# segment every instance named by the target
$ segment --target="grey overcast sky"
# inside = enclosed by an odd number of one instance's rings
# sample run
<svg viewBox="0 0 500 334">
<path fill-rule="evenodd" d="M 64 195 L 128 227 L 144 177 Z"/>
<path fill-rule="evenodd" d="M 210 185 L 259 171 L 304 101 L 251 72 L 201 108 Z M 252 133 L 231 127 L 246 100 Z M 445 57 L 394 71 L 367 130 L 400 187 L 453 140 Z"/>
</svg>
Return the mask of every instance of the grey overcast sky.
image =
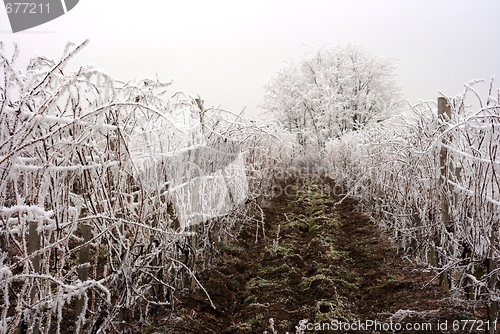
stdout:
<svg viewBox="0 0 500 334">
<path fill-rule="evenodd" d="M 91 64 L 123 82 L 134 77 L 155 79 L 157 73 L 162 81 L 175 80 L 170 93 L 181 90 L 193 96 L 199 93 L 207 106 L 216 105 L 239 113 L 246 105 L 246 116 L 262 113 L 258 106 L 264 95 L 264 86 L 287 61 L 298 59 L 312 47 L 349 42 L 363 46 L 369 51 L 382 56 L 392 56 L 398 60 L 397 79 L 406 98 L 412 103 L 422 100 L 435 100 L 440 90 L 447 95 L 456 95 L 463 91 L 463 84 L 473 79 L 489 79 L 494 75 L 500 76 L 500 0 L 307 0 L 194 1 L 184 0 L 170 1 L 80 0 L 76 7 L 61 17 L 26 31 L 12 34 L 5 8 L 0 8 L 0 39 L 11 49 L 13 40 L 20 45 L 21 55 L 19 65 L 25 67 L 29 58 L 38 53 L 59 60 L 67 42 L 72 41 L 78 44 L 88 38 L 91 42 L 68 66 L 75 69 L 84 64 Z"/>
</svg>

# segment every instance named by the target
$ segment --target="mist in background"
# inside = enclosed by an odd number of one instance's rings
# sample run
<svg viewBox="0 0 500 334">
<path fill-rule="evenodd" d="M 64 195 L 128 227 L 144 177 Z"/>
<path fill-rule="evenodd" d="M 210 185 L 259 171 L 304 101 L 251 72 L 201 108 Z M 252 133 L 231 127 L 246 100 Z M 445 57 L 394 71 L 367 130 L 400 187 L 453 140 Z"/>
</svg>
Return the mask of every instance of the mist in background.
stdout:
<svg viewBox="0 0 500 334">
<path fill-rule="evenodd" d="M 264 95 L 264 86 L 286 62 L 296 60 L 310 50 L 324 45 L 351 42 L 362 46 L 373 53 L 398 59 L 397 80 L 410 103 L 416 103 L 420 100 L 436 100 L 439 90 L 448 96 L 463 92 L 463 85 L 473 79 L 490 79 L 492 75 L 500 75 L 500 48 L 497 38 L 500 33 L 500 2 L 492 0 L 467 1 L 461 0 L 431 1 L 421 0 L 339 1 L 153 1 L 129 2 L 114 0 L 81 0 L 75 8 L 59 18 L 24 32 L 12 34 L 5 8 L 0 8 L 0 40 L 4 42 L 7 51 L 12 50 L 12 42 L 19 43 L 21 55 L 17 65 L 25 69 L 29 59 L 37 54 L 59 60 L 68 40 L 80 45 L 85 39 L 90 39 L 90 44 L 71 60 L 68 69 L 76 69 L 81 65 L 92 64 L 118 80 L 125 81 L 135 77 L 172 81 L 171 94 L 180 89 L 193 96 L 200 94 L 207 106 L 217 106 L 239 113 L 245 108 L 245 115 L 252 118 L 264 111 L 259 107 Z"/>
</svg>

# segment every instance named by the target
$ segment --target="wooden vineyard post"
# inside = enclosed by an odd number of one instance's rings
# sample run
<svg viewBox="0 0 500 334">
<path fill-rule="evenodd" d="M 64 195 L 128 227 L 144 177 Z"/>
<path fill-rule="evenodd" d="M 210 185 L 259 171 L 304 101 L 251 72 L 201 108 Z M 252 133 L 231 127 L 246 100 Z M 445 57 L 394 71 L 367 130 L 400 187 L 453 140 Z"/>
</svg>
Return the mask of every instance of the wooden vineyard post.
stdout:
<svg viewBox="0 0 500 334">
<path fill-rule="evenodd" d="M 487 305 L 487 313 L 488 311 L 487 319 L 489 322 L 489 324 L 493 324 L 487 333 L 495 334 L 495 330 L 498 310 L 498 302 L 490 299 Z M 488 287 L 490 291 L 496 290 L 497 278 L 497 274 L 493 273 L 497 268 L 497 264 L 495 260 L 490 258 L 488 261 L 488 274 L 491 275 L 488 282 Z"/>
<path fill-rule="evenodd" d="M 373 214 L 374 216 L 374 196 L 375 198 L 374 191 L 373 183 L 370 179 L 369 182 L 369 193 L 370 193 L 367 205 L 372 216 Z"/>
<path fill-rule="evenodd" d="M 40 250 L 40 235 L 37 230 L 38 226 L 38 222 L 34 221 L 30 221 L 29 224 L 29 249 L 28 247 L 29 254 L 32 254 L 39 250 Z M 32 259 L 33 269 L 34 267 L 34 273 L 40 273 L 40 255 L 35 255 Z M 31 303 L 34 304 L 37 292 L 37 288 L 35 283 L 35 279 L 33 279 L 33 285 L 30 294 Z M 33 334 L 39 334 L 39 322 L 34 327 Z"/>
<path fill-rule="evenodd" d="M 437 266 L 436 256 L 435 253 L 435 249 L 433 245 L 431 245 L 429 253 L 429 259 L 431 266 L 435 267 L 436 266 Z"/>
<path fill-rule="evenodd" d="M 462 167 L 456 166 L 454 168 L 455 178 L 457 183 L 460 183 L 461 179 L 461 177 Z M 459 194 L 458 192 L 454 192 L 454 205 L 456 208 L 459 204 L 458 199 L 459 201 Z"/>
<path fill-rule="evenodd" d="M 443 224 L 447 224 L 450 220 L 449 211 L 449 204 L 444 192 L 444 189 L 447 189 L 447 183 L 448 173 L 449 167 L 447 163 L 448 153 L 446 148 L 442 146 L 440 152 L 440 166 L 441 182 L 443 186 L 443 190 L 441 193 L 441 217 Z M 438 118 L 444 121 L 451 118 L 451 108 L 448 103 L 447 99 L 444 97 L 438 97 Z M 443 287 L 446 293 L 448 293 L 450 288 L 450 284 L 447 272 L 443 272 L 442 277 Z M 430 247 L 434 247 L 433 245 Z"/>
<path fill-rule="evenodd" d="M 195 275 L 195 270 L 197 258 L 196 259 L 197 247 L 197 228 L 200 222 L 199 219 L 201 212 L 200 198 L 199 191 L 201 185 L 200 178 L 200 173 L 199 169 L 200 163 L 200 149 L 201 148 L 197 147 L 195 153 L 195 163 L 196 169 L 194 175 L 195 180 L 194 183 L 192 197 L 192 211 L 191 230 L 192 234 L 190 238 L 190 244 L 193 252 L 191 261 L 192 265 L 192 275 Z M 192 291 L 195 288 L 196 284 L 194 277 L 190 276 L 190 285 Z"/>
<path fill-rule="evenodd" d="M 458 166 L 457 164 L 453 164 L 455 181 L 458 184 L 462 183 L 461 182 L 461 177 L 462 167 Z M 454 190 L 453 201 L 453 206 L 455 209 L 458 208 L 459 202 L 459 192 L 455 191 Z M 461 272 L 457 270 L 455 273 L 454 279 L 458 286 L 459 283 L 460 285 L 460 281 L 462 273 Z M 471 292 L 470 294 L 469 288 L 465 288 L 465 295 L 467 299 L 472 299 L 470 298 Z M 472 282 L 471 278 L 465 277 L 463 284 L 467 287 L 468 283 L 468 282 Z M 462 257 L 464 258 L 466 257 L 466 253 L 463 253 Z"/>
<path fill-rule="evenodd" d="M 31 221 L 29 224 L 29 253 L 32 254 L 40 249 L 40 236 L 37 230 L 38 222 Z M 33 265 L 35 273 L 39 273 L 40 267 L 40 255 L 35 255 L 32 260 Z M 31 291 L 31 296 L 32 302 L 35 297 L 37 291 L 34 285 Z"/>
<path fill-rule="evenodd" d="M 81 227 L 81 232 L 83 239 L 83 246 L 80 250 L 79 257 L 79 262 L 81 266 L 78 270 L 78 276 L 81 282 L 88 280 L 88 276 L 89 266 L 84 264 L 90 263 L 90 247 L 88 243 L 91 239 L 91 226 L 84 223 Z M 76 303 L 75 314 L 77 321 L 83 309 L 84 301 L 84 297 L 80 296 Z"/>
<path fill-rule="evenodd" d="M 491 294 L 496 294 L 497 290 L 498 277 L 498 273 L 495 272 L 498 267 L 497 261 L 494 257 L 494 251 L 490 249 L 489 259 L 487 261 L 487 273 L 489 274 L 488 285 L 488 289 Z M 498 324 L 497 323 L 498 305 L 498 301 L 494 300 L 490 296 L 487 306 L 487 319 L 490 324 L 495 324 L 489 331 L 488 333 L 495 334 L 495 328 Z M 493 224 L 491 233 L 490 238 L 490 245 L 495 245 L 495 235 L 494 231 L 498 229 L 498 227 L 494 220 L 492 223 Z M 494 208 L 492 203 L 488 203 L 486 206 L 489 212 L 493 212 Z"/>
<path fill-rule="evenodd" d="M 0 250 L 5 251 L 6 249 L 6 239 L 7 237 L 5 231 L 4 231 L 0 233 Z"/>
<path fill-rule="evenodd" d="M 446 182 L 448 175 L 448 171 L 449 167 L 447 164 L 447 159 L 448 153 L 446 147 L 441 147 L 440 156 L 440 162 L 441 180 L 446 188 Z M 451 109 L 447 102 L 446 98 L 442 97 L 438 97 L 438 117 L 442 119 L 446 119 L 445 114 L 448 120 L 451 118 Z M 441 211 L 442 221 L 445 223 L 449 222 L 450 219 L 449 214 L 449 206 L 448 202 L 443 195 L 441 202 Z"/>
<path fill-rule="evenodd" d="M 152 265 L 154 268 L 158 268 L 156 272 L 156 276 L 158 280 L 153 283 L 153 288 L 154 294 L 156 298 L 159 302 L 165 302 L 165 298 L 164 289 L 163 285 L 158 282 L 163 280 L 163 268 L 159 265 L 162 263 L 161 258 L 161 253 L 154 255 L 152 262 Z M 153 325 L 158 325 L 158 319 L 157 315 L 160 311 L 160 306 L 153 306 L 152 312 L 153 316 Z M 153 228 L 158 228 L 158 224 L 155 220 L 152 225 Z M 155 239 L 152 243 L 158 243 Z"/>
<path fill-rule="evenodd" d="M 195 168 L 194 175 L 194 180 L 192 198 L 191 214 L 192 218 L 190 227 L 192 234 L 190 240 L 190 244 L 193 252 L 191 261 L 192 265 L 192 275 L 195 275 L 195 271 L 197 259 L 197 230 L 198 226 L 201 222 L 200 220 L 202 207 L 200 202 L 201 198 L 199 193 L 201 185 L 200 175 L 200 169 L 201 167 L 199 142 L 197 138 L 195 141 L 196 147 L 194 161 Z M 199 109 L 199 115 L 201 130 L 202 134 L 204 130 L 204 122 L 203 118 L 204 112 L 203 100 L 199 97 L 195 99 L 195 101 Z M 196 282 L 194 277 L 190 277 L 190 287 L 193 291 L 196 286 Z"/>
</svg>

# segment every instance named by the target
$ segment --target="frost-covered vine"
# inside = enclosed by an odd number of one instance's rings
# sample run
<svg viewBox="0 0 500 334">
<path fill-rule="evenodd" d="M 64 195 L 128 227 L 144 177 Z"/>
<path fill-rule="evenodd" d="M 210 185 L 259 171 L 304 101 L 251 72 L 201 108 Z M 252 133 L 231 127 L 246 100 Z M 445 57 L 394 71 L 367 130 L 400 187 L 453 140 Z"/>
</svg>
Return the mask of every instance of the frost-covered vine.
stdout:
<svg viewBox="0 0 500 334">
<path fill-rule="evenodd" d="M 257 171 L 263 167 L 269 168 L 280 160 L 274 150 L 280 147 L 279 135 L 268 129 L 260 128 L 242 117 L 217 108 L 204 109 L 202 101 L 181 93 L 166 98 L 168 83 L 146 79 L 122 83 L 89 66 L 82 66 L 77 71 L 66 70 L 67 61 L 84 45 L 69 45 L 60 61 L 39 57 L 32 59 L 26 71 L 19 71 L 15 65 L 17 50 L 9 57 L 0 43 L 0 287 L 0 333 L 13 333 L 20 329 L 32 333 L 58 333 L 71 323 L 75 332 L 95 333 L 100 329 L 109 332 L 128 332 L 133 324 L 149 323 L 161 309 L 175 307 L 179 288 L 200 287 L 210 297 L 196 277 L 196 269 L 201 263 L 208 265 L 218 243 L 235 236 L 238 227 L 251 218 L 251 207 L 259 207 L 251 199 L 258 196 L 256 185 L 267 176 Z"/>
<path fill-rule="evenodd" d="M 396 117 L 381 123 L 368 126 L 362 130 L 349 133 L 340 138 L 331 141 L 328 145 L 331 177 L 343 184 L 350 194 L 358 196 L 373 213 L 380 216 L 412 258 L 438 272 L 444 284 L 448 286 L 455 297 L 489 302 L 498 300 L 500 296 L 497 284 L 497 264 L 500 258 L 499 240 L 500 182 L 500 154 L 497 149 L 500 144 L 500 111 L 499 96 L 494 96 L 492 80 L 486 99 L 476 90 L 477 82 L 467 85 L 462 95 L 445 99 L 451 110 L 451 117 L 438 116 L 436 103 L 426 102 L 413 106 L 413 115 L 409 117 Z"/>
</svg>

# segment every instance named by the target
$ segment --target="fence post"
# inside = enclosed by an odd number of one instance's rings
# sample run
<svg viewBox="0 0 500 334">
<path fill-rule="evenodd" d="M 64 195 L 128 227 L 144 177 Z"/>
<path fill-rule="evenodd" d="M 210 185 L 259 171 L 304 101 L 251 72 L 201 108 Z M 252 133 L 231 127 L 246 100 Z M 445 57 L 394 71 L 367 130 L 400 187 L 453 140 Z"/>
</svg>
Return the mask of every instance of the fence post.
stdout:
<svg viewBox="0 0 500 334">
<path fill-rule="evenodd" d="M 490 325 L 495 324 L 494 326 L 490 326 L 489 333 L 493 334 L 497 325 L 498 301 L 492 300 L 491 295 L 497 292 L 498 275 L 499 274 L 495 272 L 498 267 L 497 261 L 494 257 L 494 252 L 490 245 L 489 259 L 487 259 L 487 273 L 489 274 L 488 283 L 488 288 L 490 295 L 487 306 L 487 319 Z M 492 222 L 493 225 L 490 237 L 490 244 L 491 245 L 495 245 L 495 235 L 494 231 L 497 229 L 495 227 L 496 223 Z M 494 212 L 493 203 L 487 203 L 485 209 L 489 212 Z"/>
<path fill-rule="evenodd" d="M 80 228 L 81 228 L 81 232 L 83 239 L 83 246 L 80 250 L 79 257 L 79 263 L 81 267 L 78 270 L 78 276 L 81 282 L 88 280 L 88 276 L 89 266 L 84 264 L 90 263 L 90 247 L 88 243 L 91 239 L 91 226 L 86 224 L 82 224 Z M 80 296 L 76 303 L 75 312 L 76 319 L 77 321 L 80 315 L 83 310 L 84 301 L 84 297 Z"/>
<path fill-rule="evenodd" d="M 40 248 L 40 236 L 37 230 L 38 224 L 38 222 L 30 221 L 29 224 L 29 254 L 31 254 L 39 250 Z M 34 269 L 34 273 L 39 273 L 40 267 L 40 255 L 37 255 L 32 258 L 32 262 Z M 35 296 L 36 292 L 36 288 L 34 286 L 31 291 L 31 298 L 33 299 Z"/>
<path fill-rule="evenodd" d="M 495 328 L 497 324 L 498 302 L 493 300 L 489 297 L 489 302 L 487 305 L 487 319 L 490 325 L 488 333 L 495 333 Z M 493 259 L 488 259 L 488 266 L 487 271 L 490 276 L 488 282 L 488 287 L 490 291 L 495 291 L 497 282 L 497 274 L 493 273 L 497 268 L 497 262 Z"/>
<path fill-rule="evenodd" d="M 191 221 L 191 232 L 193 233 L 190 239 L 190 243 L 193 251 L 192 257 L 192 273 L 194 276 L 197 259 L 197 229 L 201 221 L 200 217 L 202 208 L 200 202 L 201 198 L 199 192 L 201 185 L 200 175 L 201 162 L 200 149 L 198 140 L 195 140 L 196 147 L 194 161 L 195 168 L 194 175 L 194 184 L 193 186 L 191 214 L 193 218 Z M 199 110 L 199 115 L 201 130 L 202 134 L 204 131 L 204 121 L 203 117 L 205 112 L 203 103 L 205 102 L 199 96 L 195 100 Z M 196 286 L 196 282 L 193 276 L 190 279 L 190 286 L 192 291 Z"/>
<path fill-rule="evenodd" d="M 444 225 L 450 221 L 449 210 L 449 205 L 447 197 L 445 195 L 445 189 L 447 189 L 447 182 L 449 167 L 447 163 L 448 153 L 446 147 L 441 147 L 440 154 L 440 171 L 442 188 L 441 195 L 441 218 Z M 444 121 L 451 118 L 451 108 L 448 103 L 447 99 L 444 97 L 438 97 L 438 118 Z M 443 272 L 441 278 L 444 286 L 443 287 L 446 293 L 450 292 L 449 291 L 450 285 L 447 272 Z"/>
<path fill-rule="evenodd" d="M 32 254 L 40 249 L 41 242 L 40 241 L 40 235 L 37 230 L 38 226 L 38 222 L 34 221 L 30 221 L 29 224 L 29 249 L 28 247 L 29 254 Z M 40 273 L 40 255 L 35 255 L 32 259 L 33 268 L 35 273 Z M 33 277 L 33 285 L 30 294 L 30 298 L 32 305 L 36 297 L 37 289 L 35 282 L 36 281 Z M 37 322 L 34 327 L 33 334 L 39 334 L 39 323 Z"/>
<path fill-rule="evenodd" d="M 448 153 L 446 147 L 441 147 L 440 156 L 440 161 L 441 181 L 443 182 L 443 186 L 446 187 L 446 182 L 448 175 L 448 171 L 449 167 L 447 163 L 447 159 Z M 451 118 L 451 109 L 447 102 L 446 98 L 442 97 L 438 97 L 438 117 L 443 120 Z M 442 195 L 441 204 L 441 214 L 443 223 L 450 221 L 449 212 L 449 205 L 447 199 Z"/>
<path fill-rule="evenodd" d="M 154 294 L 156 299 L 161 302 L 165 302 L 164 286 L 158 282 L 164 280 L 163 269 L 161 265 L 162 261 L 161 260 L 161 252 L 154 256 L 152 262 L 152 266 L 159 269 L 155 270 L 156 272 L 156 276 L 159 281 L 156 281 L 152 283 Z M 161 311 L 160 306 L 156 305 L 152 307 L 153 321 L 153 325 L 158 325 L 159 321 L 157 315 Z M 151 224 L 153 228 L 158 228 L 158 223 L 159 222 L 155 221 Z M 159 242 L 156 240 L 151 241 L 159 248 Z M 172 299 L 171 301 L 173 306 L 174 301 Z"/>
<path fill-rule="evenodd" d="M 434 246 L 435 245 L 431 244 L 429 254 L 429 259 L 431 266 L 436 267 L 437 265 L 435 250 Z"/>
<path fill-rule="evenodd" d="M 7 235 L 5 231 L 2 231 L 0 234 L 0 250 L 5 251 L 6 251 L 6 241 Z"/>
</svg>

